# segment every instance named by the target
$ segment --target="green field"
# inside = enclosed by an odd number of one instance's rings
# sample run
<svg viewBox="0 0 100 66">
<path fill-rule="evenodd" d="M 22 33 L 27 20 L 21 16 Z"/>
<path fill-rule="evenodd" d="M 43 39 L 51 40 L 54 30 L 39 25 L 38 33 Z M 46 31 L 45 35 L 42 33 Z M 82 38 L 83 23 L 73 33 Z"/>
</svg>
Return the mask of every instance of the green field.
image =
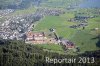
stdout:
<svg viewBox="0 0 100 66">
<path fill-rule="evenodd" d="M 76 5 L 74 4 L 79 3 L 84 0 L 76 0 L 78 1 L 74 0 L 46 0 L 48 1 L 43 1 L 41 4 L 42 7 L 50 7 L 54 8 L 52 7 L 56 8 L 54 7 L 59 8 L 64 8 L 68 7 L 72 4 Z"/>
<path fill-rule="evenodd" d="M 84 29 L 86 30 L 82 30 L 82 28 L 76 29 L 69 28 L 69 26 L 76 24 L 78 23 L 76 23 L 67 21 L 68 19 L 73 18 L 75 13 L 74 12 L 70 13 L 70 12 L 59 16 L 48 16 L 46 17 L 41 21 L 37 24 L 34 31 L 41 31 L 48 32 L 50 28 L 52 28 L 56 29 L 56 33 L 61 37 L 68 39 L 75 43 L 77 47 L 78 46 L 80 48 L 81 52 L 90 51 L 99 50 L 100 48 L 97 47 L 96 44 L 98 41 L 98 39 L 92 39 L 94 38 L 98 35 L 97 31 L 94 30 L 93 32 L 91 29 L 100 28 L 100 24 L 99 20 L 100 22 L 100 17 L 94 18 L 89 19 L 88 22 L 88 26 Z M 48 49 L 49 47 L 49 45 L 43 46 L 45 45 L 41 46 L 43 45 L 40 46 L 44 47 Z M 59 47 L 57 48 L 58 47 L 54 47 L 50 49 L 53 49 L 51 50 L 59 49 Z"/>
<path fill-rule="evenodd" d="M 80 47 L 81 52 L 90 51 L 99 50 L 100 48 L 97 47 L 96 44 L 98 41 L 98 39 L 92 39 L 96 37 L 95 35 L 92 35 L 87 32 L 89 31 L 84 30 L 86 31 L 81 31 L 77 32 L 73 38 L 71 38 L 71 42 L 72 41 L 79 47 Z"/>
<path fill-rule="evenodd" d="M 31 8 L 20 10 L 16 10 L 14 13 L 10 14 L 12 16 L 19 15 L 32 14 L 37 10 L 33 7 L 29 7 Z"/>
<path fill-rule="evenodd" d="M 65 52 L 62 47 L 62 46 L 55 44 L 44 44 L 40 45 L 42 44 L 38 44 L 33 46 L 36 46 L 43 49 L 45 51 L 56 53 L 63 54 L 65 55 L 66 54 L 76 55 L 76 53 L 73 53 L 73 50 L 69 50 L 68 52 Z"/>
<path fill-rule="evenodd" d="M 72 35 L 73 34 L 77 31 L 74 29 L 69 28 L 69 25 L 73 25 L 75 23 L 69 22 L 68 22 L 66 18 L 63 17 L 65 16 L 60 15 L 62 16 L 48 16 L 38 23 L 38 24 L 35 28 L 34 27 L 35 31 L 43 31 L 48 32 L 50 28 L 52 28 L 56 29 L 57 34 L 62 37 L 66 38 L 70 38 Z M 72 17 L 73 17 L 73 16 L 72 15 Z M 63 30 L 62 31 L 62 29 L 63 29 Z"/>
<path fill-rule="evenodd" d="M 43 45 L 37 44 L 39 45 L 35 45 L 37 46 L 41 48 L 42 48 L 55 51 L 63 51 L 62 47 L 60 45 L 52 44 L 41 44 Z"/>
</svg>

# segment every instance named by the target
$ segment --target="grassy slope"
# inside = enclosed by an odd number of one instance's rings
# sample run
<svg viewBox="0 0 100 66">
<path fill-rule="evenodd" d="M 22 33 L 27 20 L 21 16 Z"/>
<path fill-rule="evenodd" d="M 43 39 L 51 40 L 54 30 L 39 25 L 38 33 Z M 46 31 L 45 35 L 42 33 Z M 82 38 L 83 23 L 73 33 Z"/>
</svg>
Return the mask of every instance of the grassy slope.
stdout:
<svg viewBox="0 0 100 66">
<path fill-rule="evenodd" d="M 98 40 L 99 39 L 92 39 L 96 37 L 95 35 L 92 35 L 87 32 L 89 31 L 84 30 L 86 31 L 81 31 L 77 32 L 73 38 L 71 40 L 79 47 L 80 47 L 81 52 L 88 51 L 98 50 L 99 49 L 96 45 L 96 44 Z"/>
<path fill-rule="evenodd" d="M 35 28 L 35 30 L 40 31 L 48 31 L 49 28 L 55 28 L 57 33 L 58 33 L 58 35 L 71 40 L 72 41 L 77 45 L 75 46 L 79 46 L 81 50 L 81 52 L 88 51 L 98 50 L 100 48 L 96 47 L 96 42 L 97 44 L 98 39 L 93 40 L 92 38 L 94 38 L 98 35 L 97 34 L 95 30 L 92 35 L 92 32 L 89 30 L 91 29 L 99 27 L 100 29 L 99 24 L 100 26 L 100 21 L 99 23 L 100 19 L 99 18 L 91 19 L 88 20 L 89 24 L 89 26 L 87 26 L 85 30 L 81 30 L 81 28 L 79 29 L 72 29 L 67 26 L 69 26 L 74 24 L 76 24 L 72 22 L 68 22 L 67 19 L 72 18 L 74 17 L 74 13 L 66 13 L 66 14 L 59 16 L 48 16 L 39 23 Z M 45 47 L 47 47 L 46 45 Z"/>
<path fill-rule="evenodd" d="M 57 33 L 59 33 L 57 34 L 65 38 L 69 38 L 73 33 L 74 35 L 74 33 L 76 30 L 69 28 L 69 25 L 75 24 L 71 22 L 67 22 L 67 19 L 63 17 L 65 17 L 65 15 L 60 15 L 62 16 L 48 16 L 39 23 L 35 28 L 36 31 L 47 31 L 51 28 L 55 28 Z M 73 17 L 73 16 L 74 15 L 70 16 Z"/>
<path fill-rule="evenodd" d="M 37 10 L 33 7 L 29 7 L 31 8 L 20 10 L 16 10 L 14 13 L 10 14 L 15 16 L 16 15 L 20 15 L 31 14 L 35 12 Z"/>
<path fill-rule="evenodd" d="M 35 46 L 41 47 L 45 49 L 56 51 L 63 51 L 62 47 L 60 45 L 48 44 L 45 44 L 41 45 L 37 45 Z"/>
<path fill-rule="evenodd" d="M 96 28 L 100 28 L 100 17 L 96 17 L 98 18 L 89 19 L 89 26 L 87 26 L 91 29 Z"/>
<path fill-rule="evenodd" d="M 80 47 L 81 51 L 81 52 L 88 51 L 99 50 L 100 48 L 97 47 L 96 44 L 98 41 L 98 39 L 92 39 L 95 38 L 99 33 L 100 35 L 100 17 L 96 17 L 98 18 L 89 19 L 88 21 L 88 25 L 85 30 L 80 30 L 82 31 L 77 32 L 73 38 L 71 38 L 72 41 L 76 43 L 76 45 Z M 99 28 L 99 30 L 98 31 L 94 30 L 92 30 L 94 31 L 90 30 L 95 28 Z"/>
</svg>

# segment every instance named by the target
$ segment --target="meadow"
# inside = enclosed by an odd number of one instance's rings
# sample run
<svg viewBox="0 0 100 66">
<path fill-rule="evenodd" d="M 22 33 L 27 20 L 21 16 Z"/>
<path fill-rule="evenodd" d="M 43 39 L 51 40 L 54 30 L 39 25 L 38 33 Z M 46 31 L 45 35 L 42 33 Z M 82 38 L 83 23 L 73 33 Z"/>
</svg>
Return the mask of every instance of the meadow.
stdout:
<svg viewBox="0 0 100 66">
<path fill-rule="evenodd" d="M 30 7 L 30 8 L 20 10 L 16 10 L 14 13 L 10 14 L 10 16 L 21 15 L 29 14 L 33 14 L 36 10 L 34 7 Z"/>
<path fill-rule="evenodd" d="M 100 24 L 99 20 L 100 22 L 100 17 L 92 18 L 91 18 L 87 20 L 88 22 L 88 26 L 86 26 L 84 30 L 81 28 L 76 29 L 70 28 L 68 27 L 75 24 L 78 24 L 74 22 L 69 22 L 68 19 L 73 18 L 74 18 L 75 14 L 75 12 L 66 12 L 65 14 L 58 16 L 48 16 L 46 17 L 38 23 L 34 29 L 34 31 L 41 31 L 48 32 L 50 28 L 54 28 L 55 29 L 57 34 L 58 34 L 59 37 L 62 37 L 71 41 L 75 43 L 76 46 L 80 48 L 80 53 L 82 53 L 86 51 L 90 51 L 99 50 L 100 48 L 96 45 L 99 40 L 100 39 L 95 38 L 97 39 L 92 39 L 96 37 L 97 37 L 100 32 Z M 52 50 L 59 49 L 59 47 L 57 48 L 56 46 L 55 49 L 54 48 L 53 46 L 53 49 L 51 45 L 51 50 Z M 99 28 L 98 32 L 98 34 L 96 30 L 91 30 L 96 28 Z M 42 48 L 43 46 L 48 49 L 49 45 L 44 46 L 43 44 Z"/>
</svg>

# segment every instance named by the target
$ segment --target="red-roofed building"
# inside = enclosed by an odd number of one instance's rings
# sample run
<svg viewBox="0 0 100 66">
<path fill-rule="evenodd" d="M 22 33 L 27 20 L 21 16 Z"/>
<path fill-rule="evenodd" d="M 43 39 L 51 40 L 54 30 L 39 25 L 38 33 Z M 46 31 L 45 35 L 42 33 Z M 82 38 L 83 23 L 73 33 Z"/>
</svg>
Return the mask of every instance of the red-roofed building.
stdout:
<svg viewBox="0 0 100 66">
<path fill-rule="evenodd" d="M 66 46 L 67 49 L 71 49 L 75 48 L 75 44 L 72 42 L 68 40 L 63 40 L 61 41 L 64 46 Z"/>
<path fill-rule="evenodd" d="M 46 38 L 44 32 L 39 33 L 37 32 L 28 32 L 27 34 L 26 32 L 27 39 L 26 37 L 26 41 L 29 41 L 35 44 L 41 44 L 45 43 Z"/>
<path fill-rule="evenodd" d="M 33 40 L 33 33 L 32 32 L 28 32 L 26 35 L 27 39 L 26 37 L 26 40 L 29 41 Z"/>
</svg>

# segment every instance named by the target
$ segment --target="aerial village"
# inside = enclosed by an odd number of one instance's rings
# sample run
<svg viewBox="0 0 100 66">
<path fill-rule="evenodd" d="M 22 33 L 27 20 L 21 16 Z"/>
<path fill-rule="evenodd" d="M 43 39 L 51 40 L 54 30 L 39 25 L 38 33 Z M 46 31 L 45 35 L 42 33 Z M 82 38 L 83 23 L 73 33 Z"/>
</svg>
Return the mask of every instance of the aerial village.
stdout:
<svg viewBox="0 0 100 66">
<path fill-rule="evenodd" d="M 13 9 L 0 10 L 0 18 L 2 19 L 3 17 L 6 19 L 1 20 L 2 22 L 0 22 L 0 38 L 10 40 L 23 40 L 26 42 L 24 43 L 33 44 L 56 44 L 63 45 L 68 49 L 72 49 L 78 47 L 74 44 L 76 43 L 74 43 L 69 40 L 64 38 L 60 38 L 60 36 L 56 34 L 56 29 L 52 28 L 52 27 L 48 29 L 50 31 L 49 35 L 50 34 L 54 36 L 47 35 L 49 34 L 46 32 L 38 32 L 32 31 L 35 26 L 35 24 L 34 23 L 46 17 L 47 16 L 58 16 L 62 14 L 65 14 L 65 11 L 64 10 L 56 9 L 42 8 L 38 8 L 40 9 L 37 9 L 35 13 L 29 14 L 20 15 L 10 16 L 6 16 L 14 12 L 16 11 Z M 74 16 L 76 17 L 68 20 L 70 22 L 80 22 L 79 24 L 75 24 L 68 27 L 70 28 L 75 29 L 82 27 L 84 30 L 87 25 L 88 27 L 88 24 L 87 19 L 91 18 L 95 18 L 97 16 L 80 16 L 80 13 L 78 16 Z M 97 27 L 96 29 L 98 29 Z"/>
<path fill-rule="evenodd" d="M 43 18 L 43 17 L 47 15 L 58 16 L 61 14 L 62 14 L 66 13 L 62 10 L 60 10 L 54 9 L 56 10 L 52 9 L 54 10 L 46 8 L 44 9 L 37 9 L 37 11 L 33 14 L 24 15 L 10 16 L 6 17 L 4 21 L 3 19 L 3 22 L 0 22 L 1 23 L 0 28 L 0 38 L 4 39 L 15 40 L 23 40 L 26 42 L 24 43 L 33 44 L 60 44 L 58 45 L 63 44 L 65 46 L 67 47 L 65 48 L 71 49 L 75 48 L 75 44 L 70 41 L 66 39 L 60 39 L 58 35 L 56 34 L 56 30 L 52 28 L 48 29 L 49 30 L 52 32 L 50 33 L 54 36 L 47 36 L 49 35 L 45 32 L 33 32 L 32 29 L 34 25 L 34 22 L 38 21 Z M 14 12 L 14 10 L 12 9 L 8 9 L 10 10 L 0 10 L 0 14 L 1 18 L 6 15 Z"/>
</svg>

